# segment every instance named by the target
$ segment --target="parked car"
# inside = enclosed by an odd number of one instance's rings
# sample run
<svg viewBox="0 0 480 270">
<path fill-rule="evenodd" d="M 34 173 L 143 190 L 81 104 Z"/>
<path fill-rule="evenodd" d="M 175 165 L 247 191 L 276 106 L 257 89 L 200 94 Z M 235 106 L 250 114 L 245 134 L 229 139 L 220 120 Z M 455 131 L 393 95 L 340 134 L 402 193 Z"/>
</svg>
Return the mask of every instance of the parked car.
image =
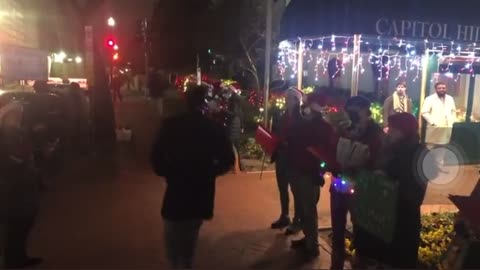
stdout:
<svg viewBox="0 0 480 270">
<path fill-rule="evenodd" d="M 15 102 L 22 107 L 21 127 L 31 136 L 31 140 L 35 149 L 37 158 L 42 167 L 59 167 L 57 163 L 62 160 L 63 152 L 63 146 L 66 134 L 65 127 L 65 118 L 61 99 L 56 94 L 38 94 L 32 91 L 14 90 L 0 90 L 0 110 L 13 102 Z M 44 155 L 46 149 L 50 149 L 48 156 Z"/>
</svg>

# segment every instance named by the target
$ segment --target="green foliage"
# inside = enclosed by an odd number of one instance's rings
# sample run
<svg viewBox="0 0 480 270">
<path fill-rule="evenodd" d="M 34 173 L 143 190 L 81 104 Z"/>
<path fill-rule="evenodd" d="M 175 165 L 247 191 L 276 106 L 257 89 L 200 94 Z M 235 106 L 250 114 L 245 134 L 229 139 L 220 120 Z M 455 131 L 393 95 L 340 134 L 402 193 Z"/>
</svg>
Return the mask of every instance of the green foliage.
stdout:
<svg viewBox="0 0 480 270">
<path fill-rule="evenodd" d="M 447 251 L 448 247 L 455 235 L 454 228 L 454 224 L 457 213 L 434 213 L 432 214 L 422 216 L 421 245 L 419 249 L 419 261 L 422 266 L 431 269 L 440 269 L 440 263 Z"/>
<path fill-rule="evenodd" d="M 433 269 L 437 270 L 442 269 L 441 263 L 455 234 L 454 227 L 455 220 L 457 216 L 457 213 L 444 212 L 446 213 L 434 213 L 421 216 L 421 222 L 422 226 L 420 235 L 421 239 L 420 247 L 418 253 L 418 259 L 422 269 Z M 346 239 L 346 252 L 351 256 L 355 256 L 355 250 L 350 239 Z"/>
<path fill-rule="evenodd" d="M 240 153 L 243 158 L 250 159 L 260 159 L 262 158 L 264 153 L 260 145 L 256 143 L 255 139 L 251 137 L 245 137 L 242 141 L 240 147 Z"/>
</svg>

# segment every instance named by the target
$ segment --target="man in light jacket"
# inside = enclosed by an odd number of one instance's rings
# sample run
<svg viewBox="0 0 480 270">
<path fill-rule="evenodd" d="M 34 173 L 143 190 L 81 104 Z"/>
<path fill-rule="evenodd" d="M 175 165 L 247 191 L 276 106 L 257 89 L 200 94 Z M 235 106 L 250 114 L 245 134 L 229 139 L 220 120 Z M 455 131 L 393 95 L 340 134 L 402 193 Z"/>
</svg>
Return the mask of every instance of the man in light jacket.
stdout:
<svg viewBox="0 0 480 270">
<path fill-rule="evenodd" d="M 453 97 L 447 94 L 447 83 L 439 82 L 435 84 L 435 89 L 436 93 L 429 96 L 424 101 L 421 112 L 423 117 L 427 123 L 426 136 L 426 143 L 430 149 L 437 148 L 442 151 L 438 152 L 437 161 L 442 166 L 444 162 L 444 154 L 439 152 L 444 152 L 445 148 L 441 147 L 450 143 L 453 125 L 456 120 L 456 106 Z"/>
</svg>

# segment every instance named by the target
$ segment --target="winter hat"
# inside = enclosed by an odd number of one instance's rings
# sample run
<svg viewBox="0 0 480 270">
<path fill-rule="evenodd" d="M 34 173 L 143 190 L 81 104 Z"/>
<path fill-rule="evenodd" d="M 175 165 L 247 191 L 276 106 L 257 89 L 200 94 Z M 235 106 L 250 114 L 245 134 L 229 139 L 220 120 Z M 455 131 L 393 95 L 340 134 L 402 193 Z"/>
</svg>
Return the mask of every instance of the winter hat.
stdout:
<svg viewBox="0 0 480 270">
<path fill-rule="evenodd" d="M 322 93 L 316 92 L 313 93 L 307 96 L 307 105 L 314 111 L 318 112 L 322 112 L 324 107 L 327 105 L 327 96 Z"/>
<path fill-rule="evenodd" d="M 286 94 L 287 95 L 291 95 L 295 96 L 298 100 L 299 101 L 301 102 L 303 97 L 303 92 L 300 90 L 294 87 L 291 87 L 287 89 Z"/>
<path fill-rule="evenodd" d="M 399 114 L 395 114 L 391 115 L 388 119 L 389 127 L 392 128 L 396 129 L 402 132 L 405 136 L 409 137 L 414 136 L 418 134 L 418 128 L 419 128 L 417 119 L 412 114 L 408 113 L 397 113 Z"/>
<path fill-rule="evenodd" d="M 371 103 L 367 98 L 360 96 L 355 96 L 348 99 L 345 105 L 346 110 L 347 109 L 350 107 L 354 107 L 354 106 L 358 107 L 362 109 L 369 109 L 371 105 Z"/>
</svg>

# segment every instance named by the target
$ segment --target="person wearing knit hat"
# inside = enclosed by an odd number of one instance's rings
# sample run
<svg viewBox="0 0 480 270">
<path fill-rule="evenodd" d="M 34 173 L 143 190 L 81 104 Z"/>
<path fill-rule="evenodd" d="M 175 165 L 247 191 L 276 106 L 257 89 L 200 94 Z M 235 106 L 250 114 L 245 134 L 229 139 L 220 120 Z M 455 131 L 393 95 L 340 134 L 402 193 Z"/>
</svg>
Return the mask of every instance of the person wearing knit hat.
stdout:
<svg viewBox="0 0 480 270">
<path fill-rule="evenodd" d="M 294 209 L 295 211 L 293 220 L 290 219 L 289 194 L 289 186 L 291 187 L 290 171 L 291 163 L 288 156 L 289 146 L 287 142 L 287 136 L 295 124 L 301 120 L 300 108 L 303 96 L 303 93 L 299 90 L 293 87 L 286 90 L 286 108 L 285 112 L 277 117 L 275 114 L 273 117 L 272 132 L 279 140 L 278 146 L 274 151 L 270 161 L 275 163 L 276 177 L 279 193 L 281 210 L 280 217 L 271 224 L 271 229 L 281 229 L 287 227 L 285 234 L 294 234 L 300 232 L 301 228 L 301 224 L 300 211 L 298 201 L 294 195 L 293 199 Z"/>
</svg>

